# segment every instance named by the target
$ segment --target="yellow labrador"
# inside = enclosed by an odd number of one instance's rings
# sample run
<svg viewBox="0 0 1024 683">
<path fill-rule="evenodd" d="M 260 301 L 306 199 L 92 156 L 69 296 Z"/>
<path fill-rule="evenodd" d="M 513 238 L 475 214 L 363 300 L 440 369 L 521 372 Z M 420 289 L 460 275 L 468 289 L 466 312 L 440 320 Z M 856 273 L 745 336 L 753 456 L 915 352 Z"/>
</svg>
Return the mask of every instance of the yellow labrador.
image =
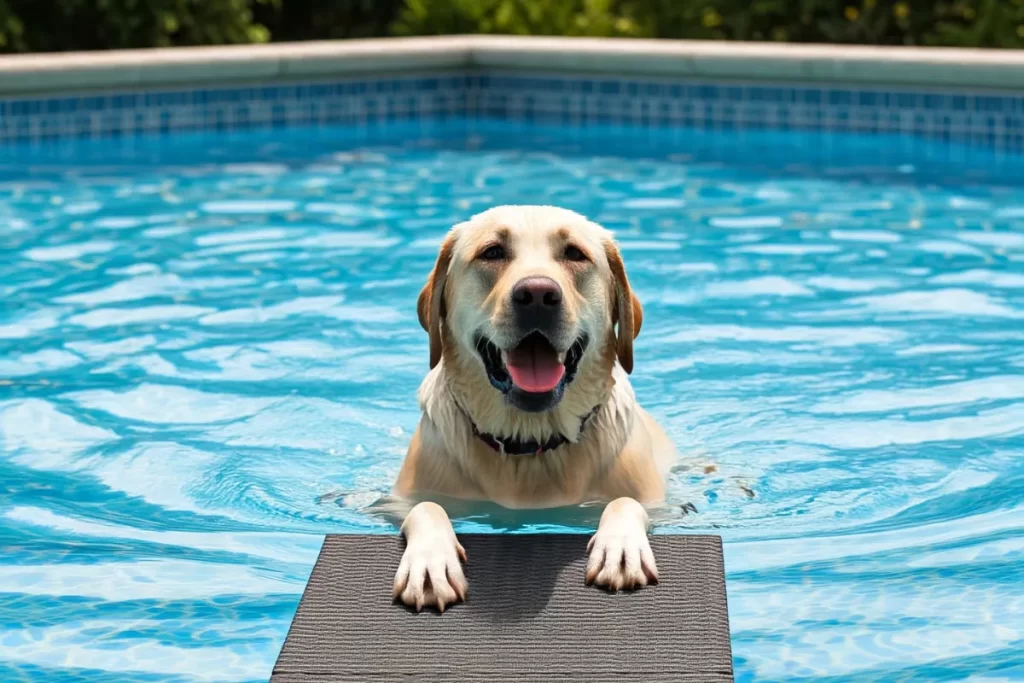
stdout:
<svg viewBox="0 0 1024 683">
<path fill-rule="evenodd" d="M 633 342 L 642 324 L 642 310 L 629 285 L 621 256 L 608 231 L 574 212 L 547 206 L 500 206 L 455 226 L 444 240 L 434 268 L 418 299 L 419 321 L 429 334 L 430 371 L 420 387 L 419 400 L 423 413 L 393 490 L 400 499 L 423 499 L 408 512 L 401 527 L 407 545 L 394 581 L 395 598 L 418 609 L 430 604 L 442 610 L 466 596 L 467 583 L 460 563 L 466 559 L 445 509 L 428 499 L 431 494 L 494 502 L 509 508 L 542 508 L 609 500 L 589 547 L 586 580 L 612 589 L 641 587 L 658 576 L 647 535 L 649 522 L 646 506 L 663 501 L 666 475 L 676 459 L 675 449 L 660 427 L 637 403 L 627 377 L 633 367 Z"/>
</svg>

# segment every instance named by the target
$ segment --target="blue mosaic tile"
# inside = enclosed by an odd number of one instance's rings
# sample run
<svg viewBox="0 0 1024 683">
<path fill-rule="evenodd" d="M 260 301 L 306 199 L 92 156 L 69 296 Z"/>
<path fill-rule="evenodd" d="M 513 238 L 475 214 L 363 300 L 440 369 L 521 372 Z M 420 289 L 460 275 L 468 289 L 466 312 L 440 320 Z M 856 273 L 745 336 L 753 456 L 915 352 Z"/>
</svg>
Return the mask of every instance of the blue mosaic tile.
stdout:
<svg viewBox="0 0 1024 683">
<path fill-rule="evenodd" d="M 189 90 L 109 93 L 29 99 L 0 99 L 0 142 L 49 138 L 115 136 L 200 129 L 227 130 L 257 127 L 281 128 L 296 125 L 345 125 L 368 127 L 392 121 L 460 117 L 506 118 L 574 126 L 623 125 L 645 128 L 676 126 L 722 129 L 751 128 L 801 129 L 918 135 L 1019 148 L 1024 134 L 1024 94 L 1002 94 L 810 86 L 690 82 L 660 78 L 584 78 L 574 75 L 493 72 L 431 73 L 405 78 L 350 79 L 326 82 Z"/>
</svg>

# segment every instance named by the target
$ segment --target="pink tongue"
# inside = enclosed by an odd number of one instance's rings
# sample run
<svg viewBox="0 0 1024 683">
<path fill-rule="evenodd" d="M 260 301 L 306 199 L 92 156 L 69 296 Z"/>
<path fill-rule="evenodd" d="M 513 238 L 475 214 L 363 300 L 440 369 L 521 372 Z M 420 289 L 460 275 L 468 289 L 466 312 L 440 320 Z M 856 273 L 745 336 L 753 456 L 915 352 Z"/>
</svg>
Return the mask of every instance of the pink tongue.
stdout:
<svg viewBox="0 0 1024 683">
<path fill-rule="evenodd" d="M 508 353 L 507 368 L 515 385 L 524 391 L 534 393 L 538 393 L 550 391 L 558 385 L 566 371 L 564 365 L 558 361 L 555 351 L 550 346 L 525 342 Z"/>
</svg>

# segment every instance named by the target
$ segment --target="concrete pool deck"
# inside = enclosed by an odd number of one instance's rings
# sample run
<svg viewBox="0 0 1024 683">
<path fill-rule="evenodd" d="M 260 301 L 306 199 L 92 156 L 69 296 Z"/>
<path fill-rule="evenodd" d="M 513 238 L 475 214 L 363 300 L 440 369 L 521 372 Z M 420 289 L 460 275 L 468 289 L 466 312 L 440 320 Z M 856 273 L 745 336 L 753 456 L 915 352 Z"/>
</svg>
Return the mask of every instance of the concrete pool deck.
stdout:
<svg viewBox="0 0 1024 683">
<path fill-rule="evenodd" d="M 443 70 L 476 70 L 557 71 L 592 75 L 666 77 L 723 82 L 808 83 L 1006 91 L 1024 90 L 1024 51 L 969 49 L 656 40 L 502 36 L 440 36 L 234 46 L 151 49 L 100 52 L 31 54 L 0 57 L 0 96 L 37 95 L 59 93 L 297 81 L 355 76 L 407 74 Z"/>
</svg>

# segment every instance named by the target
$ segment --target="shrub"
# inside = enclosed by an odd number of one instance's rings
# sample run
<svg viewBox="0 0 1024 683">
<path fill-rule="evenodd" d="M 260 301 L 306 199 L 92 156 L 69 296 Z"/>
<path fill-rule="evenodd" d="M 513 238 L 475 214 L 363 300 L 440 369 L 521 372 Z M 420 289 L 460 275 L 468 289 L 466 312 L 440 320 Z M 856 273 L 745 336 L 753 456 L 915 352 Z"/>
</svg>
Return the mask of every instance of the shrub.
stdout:
<svg viewBox="0 0 1024 683">
<path fill-rule="evenodd" d="M 796 2 L 785 0 L 699 0 L 684 2 L 669 0 L 637 0 L 630 5 L 648 36 L 670 38 L 695 38 L 837 43 L 1013 47 L 1024 47 L 1024 0 L 954 0 L 950 2 L 922 0 L 803 0 Z"/>
<path fill-rule="evenodd" d="M 280 0 L 0 0 L 0 51 L 57 51 L 263 42 L 269 40 L 269 30 L 253 21 L 252 6 Z"/>
<path fill-rule="evenodd" d="M 452 34 L 500 34 L 590 36 L 639 36 L 641 32 L 627 8 L 614 0 L 407 0 L 392 28 L 395 35 Z"/>
<path fill-rule="evenodd" d="M 302 40 L 376 37 L 389 35 L 390 29 L 403 5 L 403 0 L 279 0 L 275 4 L 266 3 L 255 7 L 256 21 L 269 28 L 273 41 L 291 41 Z"/>
<path fill-rule="evenodd" d="M 1024 0 L 0 0 L 0 52 L 117 48 L 409 35 L 468 33 L 536 35 L 607 36 L 669 38 L 1024 48 Z"/>
<path fill-rule="evenodd" d="M 407 0 L 392 29 L 395 34 L 493 33 L 652 37 L 657 38 L 964 46 L 1024 48 L 1024 0 L 737 0 L 514 0 Z"/>
<path fill-rule="evenodd" d="M 13 11 L 5 0 L 0 0 L 0 52 L 13 51 L 23 51 L 27 48 L 23 38 L 24 27 L 20 19 Z"/>
<path fill-rule="evenodd" d="M 937 20 L 934 30 L 926 36 L 927 44 L 968 47 L 991 47 L 1024 48 L 1024 0 L 958 0 L 937 5 Z"/>
</svg>

